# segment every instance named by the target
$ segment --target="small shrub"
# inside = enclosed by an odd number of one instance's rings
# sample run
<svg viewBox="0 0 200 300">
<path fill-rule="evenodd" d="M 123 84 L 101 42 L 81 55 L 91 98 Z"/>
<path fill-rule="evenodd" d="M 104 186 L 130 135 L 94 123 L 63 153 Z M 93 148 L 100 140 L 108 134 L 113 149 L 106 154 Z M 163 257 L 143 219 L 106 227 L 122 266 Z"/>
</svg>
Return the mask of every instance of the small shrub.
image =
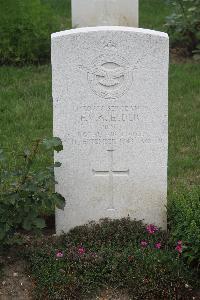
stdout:
<svg viewBox="0 0 200 300">
<path fill-rule="evenodd" d="M 191 299 L 192 284 L 195 280 L 183 263 L 180 256 L 176 250 L 170 250 L 167 245 L 166 234 L 154 227 L 155 230 L 151 231 L 139 222 L 123 219 L 121 220 L 102 220 L 100 224 L 92 223 L 88 225 L 77 227 L 61 237 L 57 239 L 49 239 L 34 243 L 29 247 L 25 247 L 25 255 L 30 264 L 32 273 L 36 284 L 36 299 L 90 299 L 91 295 L 97 295 L 101 289 L 109 288 L 126 291 L 130 299 Z"/>
<path fill-rule="evenodd" d="M 183 190 L 172 193 L 168 200 L 168 213 L 169 225 L 172 244 L 173 243 L 178 240 L 182 240 L 183 246 L 183 251 L 182 256 L 186 259 L 188 263 L 198 267 L 200 263 L 200 187 L 196 187 L 191 190 Z"/>
<path fill-rule="evenodd" d="M 5 161 L 3 150 L 0 150 L 0 241 L 1 245 L 11 244 L 17 242 L 17 230 L 21 228 L 28 230 L 39 230 L 46 226 L 44 219 L 40 217 L 43 213 L 47 214 L 53 212 L 55 206 L 63 209 L 64 199 L 60 194 L 54 192 L 54 186 L 55 182 L 53 170 L 53 166 L 48 166 L 45 170 L 34 171 L 33 168 L 36 159 L 40 152 L 42 146 L 49 150 L 62 151 L 62 144 L 59 138 L 54 138 L 47 140 L 38 140 L 33 143 L 33 147 L 24 151 L 24 152 L 21 156 L 23 161 L 21 167 L 16 170 L 9 171 Z M 55 166 L 59 167 L 60 163 L 56 163 Z"/>
<path fill-rule="evenodd" d="M 54 12 L 49 6 L 42 3 L 41 0 L 0 0 L 0 64 L 13 64 L 36 63 L 43 63 L 50 59 L 50 37 L 51 33 L 60 29 L 59 19 Z"/>
<path fill-rule="evenodd" d="M 194 57 L 198 59 L 200 58 L 200 0 L 169 0 L 169 3 L 174 6 L 174 12 L 171 16 L 167 17 L 167 26 L 171 39 L 172 47 L 180 48 L 183 49 L 186 55 L 195 55 Z"/>
</svg>

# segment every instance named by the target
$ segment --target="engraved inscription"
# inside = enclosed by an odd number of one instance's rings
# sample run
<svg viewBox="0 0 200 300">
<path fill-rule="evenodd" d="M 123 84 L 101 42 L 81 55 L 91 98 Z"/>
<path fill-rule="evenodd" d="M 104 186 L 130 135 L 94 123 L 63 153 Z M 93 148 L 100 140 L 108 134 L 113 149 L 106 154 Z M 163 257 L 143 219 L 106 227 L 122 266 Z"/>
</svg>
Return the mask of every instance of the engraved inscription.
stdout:
<svg viewBox="0 0 200 300">
<path fill-rule="evenodd" d="M 112 148 L 111 150 L 107 150 L 110 155 L 110 166 L 109 170 L 97 170 L 93 169 L 92 171 L 95 176 L 109 176 L 110 194 L 110 201 L 109 205 L 108 210 L 115 210 L 114 205 L 114 189 L 113 180 L 113 176 L 129 176 L 130 169 L 122 170 L 113 170 L 113 154 L 114 150 Z"/>
<path fill-rule="evenodd" d="M 115 105 L 111 105 L 93 106 L 84 105 L 76 108 L 77 113 L 78 111 L 82 112 L 80 115 L 80 120 L 84 125 L 84 123 L 93 121 L 97 123 L 103 123 L 107 124 L 116 123 L 135 122 L 140 120 L 143 111 L 147 109 L 145 107 L 130 105 L 119 106 Z"/>
<path fill-rule="evenodd" d="M 161 144 L 165 141 L 162 132 L 156 133 L 148 129 L 150 124 L 153 122 L 153 115 L 150 108 L 145 106 L 127 105 L 83 105 L 75 105 L 73 109 L 74 115 L 74 121 L 73 130 L 69 132 L 66 132 L 65 137 L 67 143 L 73 145 L 100 145 L 114 147 L 122 145 L 127 145 L 139 143 L 144 144 Z"/>
</svg>

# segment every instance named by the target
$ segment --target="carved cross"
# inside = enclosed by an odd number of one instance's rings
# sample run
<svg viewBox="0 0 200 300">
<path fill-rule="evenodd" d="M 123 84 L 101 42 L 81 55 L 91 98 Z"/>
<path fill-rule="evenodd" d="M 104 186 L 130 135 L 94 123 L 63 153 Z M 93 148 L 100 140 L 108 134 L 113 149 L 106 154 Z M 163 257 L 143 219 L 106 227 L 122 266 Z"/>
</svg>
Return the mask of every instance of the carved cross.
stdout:
<svg viewBox="0 0 200 300">
<path fill-rule="evenodd" d="M 93 169 L 92 171 L 95 177 L 96 176 L 107 176 L 109 177 L 110 193 L 110 201 L 108 210 L 115 210 L 114 205 L 114 194 L 113 177 L 116 176 L 129 176 L 129 169 L 125 170 L 113 170 L 113 152 L 116 150 L 107 150 L 110 156 L 110 166 L 109 170 L 97 170 Z"/>
</svg>

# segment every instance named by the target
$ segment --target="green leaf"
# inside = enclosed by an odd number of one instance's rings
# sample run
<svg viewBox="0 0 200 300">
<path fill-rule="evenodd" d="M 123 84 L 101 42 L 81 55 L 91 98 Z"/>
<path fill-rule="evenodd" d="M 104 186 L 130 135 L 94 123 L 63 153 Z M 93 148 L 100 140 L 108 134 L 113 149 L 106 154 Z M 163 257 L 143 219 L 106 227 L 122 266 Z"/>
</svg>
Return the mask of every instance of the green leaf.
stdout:
<svg viewBox="0 0 200 300">
<path fill-rule="evenodd" d="M 19 200 L 19 195 L 15 193 L 11 194 L 10 193 L 8 200 L 9 203 L 13 205 L 15 204 L 15 202 Z"/>
<path fill-rule="evenodd" d="M 187 10 L 190 12 L 194 12 L 193 11 L 197 10 L 197 7 L 191 7 Z"/>
<path fill-rule="evenodd" d="M 42 143 L 45 147 L 47 150 L 51 150 L 52 149 L 58 152 L 62 151 L 63 149 L 63 147 L 61 139 L 57 137 L 54 137 L 50 139 L 44 139 Z"/>
<path fill-rule="evenodd" d="M 65 204 L 66 204 L 65 199 L 63 196 L 57 193 L 54 193 L 55 205 L 58 209 L 64 210 Z"/>
<path fill-rule="evenodd" d="M 54 165 L 54 167 L 59 167 L 63 164 L 59 162 L 55 162 Z"/>
<path fill-rule="evenodd" d="M 31 156 L 30 160 L 35 159 L 33 154 L 26 149 L 23 154 L 28 163 L 25 170 L 22 166 L 9 170 L 2 168 L 0 182 L 1 187 L 0 196 L 0 228 L 0 239 L 3 244 L 7 243 L 11 233 L 17 230 L 19 227 L 29 231 L 33 229 L 38 231 L 45 227 L 45 222 L 41 217 L 40 219 L 41 212 L 48 213 L 53 211 L 56 207 L 63 209 L 65 205 L 65 199 L 60 195 L 54 191 L 55 178 L 54 175 L 54 167 L 61 167 L 61 162 L 55 162 L 54 166 L 52 163 L 43 169 L 33 171 L 30 170 L 29 157 Z M 59 151 L 63 149 L 61 140 L 58 138 L 54 138 L 50 139 L 47 139 L 41 142 L 41 139 L 36 140 L 36 145 L 42 144 L 48 149 Z M 2 149 L 0 149 L 0 160 L 4 160 L 4 154 Z M 26 181 L 22 180 L 26 175 Z M 15 155 L 15 151 L 13 151 L 12 155 Z M 11 242 L 15 243 L 13 238 Z"/>
<path fill-rule="evenodd" d="M 38 229 L 42 229 L 42 228 L 46 227 L 46 225 L 44 219 L 40 218 L 36 218 L 33 222 L 33 223 Z"/>
<path fill-rule="evenodd" d="M 193 57 L 193 58 L 195 61 L 199 61 L 200 59 L 200 54 L 195 54 Z"/>
<path fill-rule="evenodd" d="M 31 230 L 32 226 L 32 220 L 30 218 L 26 218 L 26 220 L 25 218 L 22 225 L 23 229 L 24 229 L 28 231 Z"/>
</svg>

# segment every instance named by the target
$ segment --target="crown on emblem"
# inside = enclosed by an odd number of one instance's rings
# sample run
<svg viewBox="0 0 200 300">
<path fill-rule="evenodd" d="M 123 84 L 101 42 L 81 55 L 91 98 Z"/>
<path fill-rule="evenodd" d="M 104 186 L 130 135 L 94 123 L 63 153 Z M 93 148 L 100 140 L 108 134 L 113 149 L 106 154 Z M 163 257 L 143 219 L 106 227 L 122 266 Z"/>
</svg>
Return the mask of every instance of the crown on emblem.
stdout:
<svg viewBox="0 0 200 300">
<path fill-rule="evenodd" d="M 117 46 L 116 43 L 112 42 L 114 41 L 110 41 L 106 43 L 104 47 L 104 49 L 109 50 L 116 50 Z"/>
</svg>

